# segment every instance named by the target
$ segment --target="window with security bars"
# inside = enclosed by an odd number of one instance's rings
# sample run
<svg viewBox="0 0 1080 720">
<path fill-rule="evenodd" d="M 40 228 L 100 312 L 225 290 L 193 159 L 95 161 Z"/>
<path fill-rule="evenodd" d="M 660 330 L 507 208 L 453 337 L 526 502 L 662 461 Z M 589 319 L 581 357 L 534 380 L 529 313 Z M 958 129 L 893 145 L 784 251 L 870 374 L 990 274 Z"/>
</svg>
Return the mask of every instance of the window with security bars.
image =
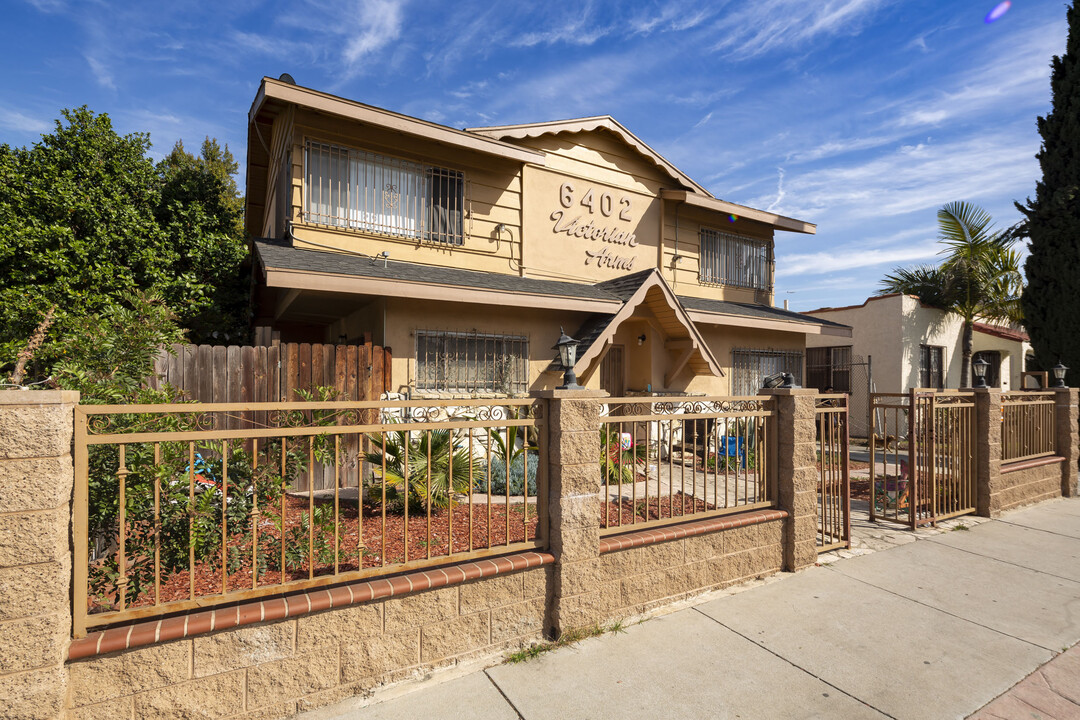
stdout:
<svg viewBox="0 0 1080 720">
<path fill-rule="evenodd" d="M 839 393 L 851 393 L 850 383 L 851 369 L 851 346 L 846 346 L 806 348 L 806 386 L 821 391 L 830 390 Z"/>
<path fill-rule="evenodd" d="M 515 394 L 528 392 L 528 338 L 519 336 L 422 330 L 416 333 L 416 390 L 433 392 Z"/>
<path fill-rule="evenodd" d="M 732 353 L 733 358 L 732 393 L 737 396 L 756 395 L 763 385 L 764 379 L 770 375 L 782 372 L 792 373 L 796 384 L 802 385 L 804 353 L 797 351 L 762 349 L 735 349 Z"/>
<path fill-rule="evenodd" d="M 305 154 L 305 221 L 393 236 L 457 245 L 464 244 L 464 175 L 460 172 L 369 152 L 308 141 Z"/>
<path fill-rule="evenodd" d="M 759 241 L 707 228 L 702 228 L 700 234 L 699 278 L 701 282 L 727 285 L 758 290 L 768 290 L 771 285 L 771 267 L 770 248 L 767 242 Z"/>
<path fill-rule="evenodd" d="M 944 389 L 944 347 L 938 346 L 920 345 L 920 387 L 938 389 Z"/>
</svg>

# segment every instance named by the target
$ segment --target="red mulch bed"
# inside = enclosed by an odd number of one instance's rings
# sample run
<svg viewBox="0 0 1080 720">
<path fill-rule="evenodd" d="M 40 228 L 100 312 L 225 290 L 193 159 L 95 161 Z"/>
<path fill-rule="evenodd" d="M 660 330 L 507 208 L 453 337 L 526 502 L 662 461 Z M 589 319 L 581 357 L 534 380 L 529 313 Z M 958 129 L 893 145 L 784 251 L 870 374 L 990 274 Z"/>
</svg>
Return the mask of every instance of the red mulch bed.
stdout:
<svg viewBox="0 0 1080 720">
<path fill-rule="evenodd" d="M 365 507 L 363 511 L 363 546 L 359 547 L 357 506 L 354 502 L 339 502 L 338 573 L 358 570 L 357 557 L 362 557 L 362 569 L 386 566 L 390 572 L 405 561 L 405 515 L 387 512 L 384 523 L 381 508 Z M 537 514 L 535 501 L 529 503 L 527 524 L 521 502 L 509 505 L 509 528 L 505 503 L 488 505 L 473 499 L 471 538 L 469 504 L 453 503 L 453 553 L 461 553 L 536 539 Z M 450 509 L 433 509 L 429 528 L 426 511 L 408 514 L 408 560 L 413 561 L 450 555 Z M 315 559 L 313 571 L 309 573 L 307 533 L 303 533 L 299 544 L 302 560 L 298 567 L 288 566 L 283 579 L 280 570 L 259 572 L 257 586 L 264 587 L 295 580 L 334 574 L 334 538 L 331 530 L 327 539 L 329 559 Z M 241 548 L 244 559 L 236 570 L 227 574 L 227 591 L 252 589 L 251 542 L 239 533 L 229 538 L 228 548 Z M 195 567 L 195 598 L 222 593 L 222 574 L 220 558 L 198 562 Z M 160 597 L 162 603 L 190 599 L 190 572 L 184 569 L 162 579 Z M 275 557 L 275 564 L 280 564 L 280 534 L 273 520 L 263 517 L 258 528 L 259 546 Z M 301 515 L 308 513 L 309 505 L 307 497 L 286 496 L 284 524 L 287 530 L 301 528 Z M 89 613 L 118 610 L 114 585 L 110 593 L 89 598 Z M 128 607 L 149 606 L 155 604 L 152 580 L 147 590 Z M 316 506 L 334 504 L 331 499 L 314 502 Z M 280 514 L 280 502 L 273 509 Z M 316 527 L 315 542 L 320 541 Z"/>
<path fill-rule="evenodd" d="M 649 497 L 647 509 L 644 499 L 638 500 L 636 504 L 631 500 L 625 499 L 620 502 L 610 500 L 604 503 L 601 509 L 601 527 L 613 527 L 621 525 L 629 525 L 635 521 L 642 522 L 663 519 L 676 518 L 715 509 L 714 505 L 677 491 L 672 497 Z"/>
</svg>

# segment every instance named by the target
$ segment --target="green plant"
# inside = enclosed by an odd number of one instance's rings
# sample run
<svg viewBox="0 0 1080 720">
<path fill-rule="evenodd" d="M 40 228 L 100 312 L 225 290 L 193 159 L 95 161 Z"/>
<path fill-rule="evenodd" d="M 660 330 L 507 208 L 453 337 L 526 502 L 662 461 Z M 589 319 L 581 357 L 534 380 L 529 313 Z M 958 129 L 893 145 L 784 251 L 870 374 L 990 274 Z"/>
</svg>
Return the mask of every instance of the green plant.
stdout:
<svg viewBox="0 0 1080 720">
<path fill-rule="evenodd" d="M 450 429 L 432 430 L 401 430 L 366 436 L 373 450 L 365 453 L 365 459 L 381 473 L 384 466 L 388 508 L 403 509 L 406 501 L 411 509 L 447 508 L 450 493 L 469 493 L 469 454 Z"/>
<path fill-rule="evenodd" d="M 635 482 L 636 477 L 639 466 L 643 466 L 647 460 L 647 447 L 632 440 L 631 448 L 622 449 L 622 433 L 610 426 L 605 426 L 600 430 L 601 450 L 600 464 L 603 480 L 608 484 L 622 484 Z"/>
</svg>

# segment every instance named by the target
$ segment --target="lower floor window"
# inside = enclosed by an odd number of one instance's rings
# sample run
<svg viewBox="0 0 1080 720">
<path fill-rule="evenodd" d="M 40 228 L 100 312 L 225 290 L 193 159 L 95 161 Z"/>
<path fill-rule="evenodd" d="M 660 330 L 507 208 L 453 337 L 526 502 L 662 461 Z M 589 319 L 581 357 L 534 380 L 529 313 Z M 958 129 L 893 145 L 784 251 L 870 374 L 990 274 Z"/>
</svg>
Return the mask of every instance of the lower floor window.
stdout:
<svg viewBox="0 0 1080 720">
<path fill-rule="evenodd" d="M 920 387 L 935 389 L 944 389 L 944 348 L 939 346 L 920 345 Z"/>
<path fill-rule="evenodd" d="M 851 346 L 846 346 L 806 348 L 806 386 L 823 392 L 850 393 L 851 357 Z"/>
<path fill-rule="evenodd" d="M 528 338 L 521 336 L 476 333 L 421 330 L 416 332 L 416 390 L 436 392 L 514 394 L 528 392 Z"/>
<path fill-rule="evenodd" d="M 770 375 L 782 372 L 790 373 L 795 378 L 795 383 L 801 385 L 803 376 L 803 352 L 793 350 L 749 349 L 736 349 L 732 351 L 733 359 L 732 393 L 739 396 L 754 395 L 761 389 L 764 379 Z"/>
</svg>

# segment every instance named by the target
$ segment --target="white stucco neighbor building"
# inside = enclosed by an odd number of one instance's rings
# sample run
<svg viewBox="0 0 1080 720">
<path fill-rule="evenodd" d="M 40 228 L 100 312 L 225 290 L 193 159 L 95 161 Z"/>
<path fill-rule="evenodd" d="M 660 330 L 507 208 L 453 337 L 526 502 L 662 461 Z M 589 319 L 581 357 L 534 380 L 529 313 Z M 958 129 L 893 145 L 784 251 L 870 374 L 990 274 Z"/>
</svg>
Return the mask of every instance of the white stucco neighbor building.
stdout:
<svg viewBox="0 0 1080 720">
<path fill-rule="evenodd" d="M 820 336 L 807 338 L 807 366 L 826 367 L 824 372 L 807 372 L 807 386 L 829 384 L 837 391 L 852 391 L 852 412 L 861 416 L 865 411 L 865 392 L 842 386 L 848 376 L 841 368 L 853 358 L 872 359 L 873 392 L 905 392 L 913 387 L 958 388 L 961 376 L 963 320 L 957 316 L 923 304 L 917 296 L 900 294 L 869 297 L 860 305 L 813 310 L 804 314 L 850 326 L 853 332 L 850 340 Z M 1005 390 L 1021 389 L 1021 376 L 1031 347 L 1026 333 L 1009 327 L 977 322 L 974 328 L 972 361 L 982 357 L 991 363 L 986 377 L 988 385 Z M 829 365 L 835 365 L 841 372 L 828 372 Z"/>
</svg>

